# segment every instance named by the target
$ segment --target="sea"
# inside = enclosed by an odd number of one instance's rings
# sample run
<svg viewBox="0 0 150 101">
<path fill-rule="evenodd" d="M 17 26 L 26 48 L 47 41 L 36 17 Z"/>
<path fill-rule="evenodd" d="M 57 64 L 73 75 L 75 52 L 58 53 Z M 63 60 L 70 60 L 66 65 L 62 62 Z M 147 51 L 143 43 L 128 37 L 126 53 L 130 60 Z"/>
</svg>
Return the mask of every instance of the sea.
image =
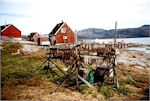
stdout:
<svg viewBox="0 0 150 101">
<path fill-rule="evenodd" d="M 143 37 L 139 38 L 118 38 L 117 37 L 116 42 L 123 42 L 127 43 L 140 44 L 149 45 L 150 46 L 150 37 Z M 109 43 L 114 41 L 114 39 L 87 39 L 82 41 L 85 43 Z M 138 47 L 139 48 L 135 47 L 131 47 L 133 48 L 128 48 L 129 50 L 133 50 L 142 51 L 148 53 L 150 53 L 150 47 Z"/>
</svg>

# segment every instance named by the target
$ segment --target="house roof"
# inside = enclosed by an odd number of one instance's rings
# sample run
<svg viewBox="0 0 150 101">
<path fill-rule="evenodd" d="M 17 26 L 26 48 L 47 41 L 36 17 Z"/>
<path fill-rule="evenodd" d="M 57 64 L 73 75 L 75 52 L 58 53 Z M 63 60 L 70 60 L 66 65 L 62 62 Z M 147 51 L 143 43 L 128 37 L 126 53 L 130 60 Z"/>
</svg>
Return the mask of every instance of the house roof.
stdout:
<svg viewBox="0 0 150 101">
<path fill-rule="evenodd" d="M 53 35 L 56 34 L 56 33 L 64 23 L 65 22 L 60 22 L 62 23 L 58 23 L 50 33 L 51 34 Z"/>
<path fill-rule="evenodd" d="M 8 28 L 11 24 L 6 24 L 8 25 L 4 25 L 0 26 L 1 30 L 1 32 Z"/>
<path fill-rule="evenodd" d="M 37 32 L 34 32 L 30 33 L 31 34 L 27 37 L 32 37 L 36 34 L 39 34 Z"/>
</svg>

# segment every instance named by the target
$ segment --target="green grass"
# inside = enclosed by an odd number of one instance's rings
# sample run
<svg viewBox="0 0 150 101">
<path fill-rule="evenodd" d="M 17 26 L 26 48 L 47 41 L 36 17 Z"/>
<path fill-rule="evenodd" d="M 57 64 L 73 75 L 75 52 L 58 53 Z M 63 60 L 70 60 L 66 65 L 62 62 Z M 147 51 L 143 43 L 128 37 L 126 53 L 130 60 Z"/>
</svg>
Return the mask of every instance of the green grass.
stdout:
<svg viewBox="0 0 150 101">
<path fill-rule="evenodd" d="M 3 49 L 1 53 L 2 54 L 1 59 L 1 71 L 2 86 L 9 85 L 9 86 L 12 85 L 20 84 L 20 82 L 22 82 L 29 77 L 29 75 L 37 69 L 46 59 L 45 57 L 40 55 L 41 56 L 35 55 L 21 55 L 23 54 L 15 55 L 10 54 L 15 52 L 22 47 L 19 43 L 15 43 L 7 42 L 2 44 Z M 52 75 L 50 73 L 43 69 L 46 64 L 47 66 L 47 63 L 45 63 L 35 74 L 32 78 L 41 80 L 42 79 L 47 75 L 48 78 L 49 76 L 50 81 L 53 81 Z M 61 61 L 53 60 L 54 63 L 57 64 L 58 67 L 63 68 L 66 66 Z M 53 69 L 57 74 L 61 76 L 63 75 L 57 68 L 53 68 Z M 60 78 L 59 78 L 56 76 L 57 79 L 62 79 Z M 43 55 L 45 52 L 46 51 L 43 51 Z M 52 63 L 49 64 L 52 66 Z M 54 65 L 53 67 L 55 67 Z M 41 50 L 40 51 L 41 53 Z"/>
<path fill-rule="evenodd" d="M 115 85 L 112 85 L 104 86 L 100 87 L 96 86 L 95 89 L 91 88 L 90 88 L 85 84 L 83 84 L 78 87 L 79 91 L 83 94 L 92 94 L 93 97 L 99 95 L 99 94 L 104 96 L 105 99 L 110 99 L 108 98 L 112 97 L 116 95 L 121 96 L 127 96 L 131 93 L 132 93 L 129 88 L 125 87 L 124 85 L 120 85 L 119 89 L 118 87 L 117 89 Z"/>
<path fill-rule="evenodd" d="M 2 55 L 4 55 L 17 52 L 18 49 L 22 47 L 22 45 L 18 43 L 6 42 L 5 41 L 2 45 L 3 49 L 2 50 Z"/>
<path fill-rule="evenodd" d="M 22 54 L 17 55 L 13 55 L 10 53 L 13 53 L 18 52 L 16 51 L 22 47 L 19 43 L 17 43 L 6 42 L 2 44 L 3 50 L 2 48 L 1 55 L 1 78 L 2 86 L 7 85 L 15 84 L 16 86 L 17 82 L 18 82 L 19 85 L 19 82 L 18 81 L 20 81 L 28 77 L 30 73 L 34 71 L 38 66 L 42 64 L 42 63 L 45 59 L 44 57 L 28 55 L 20 55 Z"/>
<path fill-rule="evenodd" d="M 107 86 L 102 86 L 104 87 L 99 87 L 98 90 L 98 92 L 102 93 L 106 99 L 110 98 L 110 97 L 114 96 L 115 91 L 111 88 L 113 87 Z"/>
<path fill-rule="evenodd" d="M 6 55 L 2 55 L 1 67 L 2 67 L 1 69 L 2 73 L 1 71 L 2 77 L 2 84 L 7 84 L 8 81 L 9 83 L 9 79 L 14 79 L 14 81 L 19 79 L 23 79 L 27 78 L 30 74 L 32 72 L 42 64 L 42 63 L 45 59 L 46 58 L 37 57 L 39 56 L 34 56 L 34 57 L 29 55 L 27 56 L 20 55 L 18 56 L 8 54 Z"/>
</svg>

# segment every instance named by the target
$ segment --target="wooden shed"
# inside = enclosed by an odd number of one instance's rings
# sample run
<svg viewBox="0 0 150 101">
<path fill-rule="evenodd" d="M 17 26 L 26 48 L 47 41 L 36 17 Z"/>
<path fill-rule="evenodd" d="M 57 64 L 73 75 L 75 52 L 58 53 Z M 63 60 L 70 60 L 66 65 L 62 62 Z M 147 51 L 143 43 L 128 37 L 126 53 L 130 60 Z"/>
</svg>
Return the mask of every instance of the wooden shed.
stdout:
<svg viewBox="0 0 150 101">
<path fill-rule="evenodd" d="M 67 44 L 74 44 L 76 40 L 75 37 L 76 39 L 75 34 L 71 29 L 65 22 L 60 22 L 62 23 L 58 23 L 50 33 L 49 36 L 49 38 L 51 45 L 58 44 L 66 43 Z"/>
<path fill-rule="evenodd" d="M 38 41 L 38 45 L 49 46 L 50 44 L 50 42 L 48 36 L 39 36 Z"/>
<path fill-rule="evenodd" d="M 29 41 L 37 42 L 40 35 L 38 34 L 40 33 L 34 32 L 33 32 L 29 34 L 27 38 L 28 42 Z"/>
<path fill-rule="evenodd" d="M 22 40 L 21 33 L 21 31 L 13 25 L 12 24 L 8 24 L 6 25 L 0 26 L 1 36 L 11 37 L 12 38 Z"/>
</svg>

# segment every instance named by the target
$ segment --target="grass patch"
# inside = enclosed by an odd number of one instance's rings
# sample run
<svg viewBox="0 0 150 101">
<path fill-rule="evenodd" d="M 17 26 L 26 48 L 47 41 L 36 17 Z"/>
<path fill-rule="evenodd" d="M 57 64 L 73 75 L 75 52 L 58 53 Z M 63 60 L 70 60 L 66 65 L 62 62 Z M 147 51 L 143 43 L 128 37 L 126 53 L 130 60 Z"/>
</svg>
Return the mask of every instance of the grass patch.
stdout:
<svg viewBox="0 0 150 101">
<path fill-rule="evenodd" d="M 117 89 L 116 90 L 118 94 L 129 95 L 131 92 L 131 90 L 123 85 L 122 85 Z"/>
<path fill-rule="evenodd" d="M 15 72 L 11 73 L 7 73 L 4 78 L 8 79 L 11 78 L 22 79 L 27 77 L 27 74 L 25 74 L 21 72 Z"/>
<path fill-rule="evenodd" d="M 17 43 L 8 42 L 4 42 L 2 45 L 3 48 L 1 52 L 2 52 L 2 55 L 4 55 L 17 52 L 17 50 L 21 48 L 23 46 L 21 44 Z"/>
<path fill-rule="evenodd" d="M 117 89 L 115 85 L 109 85 L 111 86 L 106 86 L 98 87 L 98 92 L 99 92 L 103 95 L 104 95 L 105 98 L 108 99 L 111 97 L 115 96 L 116 95 L 123 96 L 121 95 L 125 96 L 129 95 L 131 93 L 130 89 L 124 86 L 125 85 L 120 85 L 119 89 L 118 87 Z"/>
<path fill-rule="evenodd" d="M 102 86 L 104 87 L 99 87 L 98 90 L 98 92 L 102 93 L 102 96 L 103 94 L 106 99 L 107 99 L 115 95 L 113 94 L 115 93 L 113 89 L 111 88 L 113 87 L 107 86 Z"/>
<path fill-rule="evenodd" d="M 1 53 L 2 54 L 1 67 L 2 86 L 8 86 L 20 84 L 21 81 L 24 81 L 24 79 L 27 79 L 31 73 L 35 71 L 46 59 L 44 53 L 46 52 L 44 51 L 43 50 L 43 55 L 35 55 L 36 54 L 24 55 L 20 54 L 16 55 L 12 55 L 11 53 L 15 53 L 19 49 L 22 47 L 19 43 L 15 43 L 7 42 L 2 44 L 3 49 Z M 32 78 L 34 78 L 35 81 L 39 80 L 42 80 L 44 76 L 47 76 L 53 83 L 53 78 L 49 70 L 47 73 L 47 71 L 43 69 L 46 64 L 47 66 L 47 63 L 45 63 L 33 76 Z M 61 69 L 65 67 L 65 66 L 62 61 L 53 60 L 54 63 L 58 65 L 57 66 L 61 68 Z M 55 67 L 51 70 L 54 70 L 57 74 L 61 76 L 63 75 L 55 66 L 50 63 L 50 66 Z M 33 85 L 35 85 L 34 84 L 33 80 L 31 80 L 30 84 Z M 63 79 L 61 78 L 60 78 L 56 76 L 56 79 Z M 42 54 L 41 50 L 40 49 L 41 54 Z M 30 85 L 29 82 L 28 85 Z"/>
<path fill-rule="evenodd" d="M 18 83 L 19 85 L 22 79 L 23 82 L 23 79 L 27 78 L 31 72 L 32 72 L 38 67 L 40 66 L 45 59 L 45 58 L 40 56 L 24 55 L 18 54 L 20 55 L 14 55 L 10 54 L 13 53 L 18 52 L 16 51 L 22 47 L 19 43 L 17 43 L 6 42 L 2 44 L 3 49 L 2 50 L 1 55 L 2 53 L 1 57 L 2 61 L 1 59 L 1 78 L 2 86 L 7 85 L 16 85 Z M 39 75 L 41 75 L 40 73 Z"/>
</svg>

